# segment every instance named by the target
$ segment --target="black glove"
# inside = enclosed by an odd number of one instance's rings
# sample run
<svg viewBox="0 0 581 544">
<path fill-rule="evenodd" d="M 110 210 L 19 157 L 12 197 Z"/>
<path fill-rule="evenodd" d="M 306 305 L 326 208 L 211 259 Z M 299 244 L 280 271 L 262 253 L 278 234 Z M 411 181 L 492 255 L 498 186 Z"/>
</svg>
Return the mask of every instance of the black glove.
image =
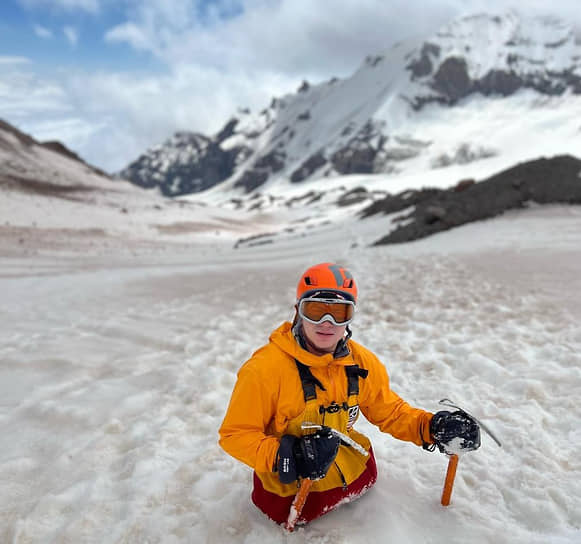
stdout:
<svg viewBox="0 0 581 544">
<path fill-rule="evenodd" d="M 477 423 L 472 418 L 462 411 L 448 412 L 450 411 L 440 411 L 433 415 L 430 425 L 430 431 L 435 443 L 441 452 L 449 454 L 461 453 L 478 449 L 481 443 L 480 436 L 480 429 Z"/>
<path fill-rule="evenodd" d="M 330 431 L 327 426 L 314 433 L 300 438 L 290 435 L 284 435 L 281 439 L 277 459 L 277 466 L 280 481 L 285 484 L 294 482 L 299 477 L 315 480 L 323 478 L 337 455 L 340 439 Z"/>
</svg>

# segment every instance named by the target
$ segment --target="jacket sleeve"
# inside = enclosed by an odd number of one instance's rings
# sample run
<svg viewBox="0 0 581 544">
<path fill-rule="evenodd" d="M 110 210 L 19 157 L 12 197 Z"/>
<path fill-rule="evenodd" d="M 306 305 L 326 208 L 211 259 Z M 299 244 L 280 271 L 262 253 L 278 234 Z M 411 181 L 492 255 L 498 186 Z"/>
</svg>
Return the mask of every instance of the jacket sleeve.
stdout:
<svg viewBox="0 0 581 544">
<path fill-rule="evenodd" d="M 429 427 L 433 414 L 417 408 L 413 408 L 394 392 L 390 388 L 389 376 L 384 366 L 374 355 L 370 354 L 370 359 L 368 368 L 369 372 L 367 379 L 363 380 L 362 389 L 359 400 L 362 412 L 369 421 L 379 427 L 381 431 L 388 433 L 401 440 L 409 441 L 418 445 L 431 444 L 432 440 L 430 436 Z"/>
<path fill-rule="evenodd" d="M 227 411 L 219 432 L 220 437 L 219 444 L 230 455 L 248 465 L 258 472 L 269 472 L 273 470 L 280 441 L 275 437 L 266 435 L 266 430 L 274 415 L 276 408 L 276 395 L 274 389 L 265 387 L 269 380 L 262 379 L 256 369 L 251 366 L 252 359 L 240 369 Z"/>
</svg>

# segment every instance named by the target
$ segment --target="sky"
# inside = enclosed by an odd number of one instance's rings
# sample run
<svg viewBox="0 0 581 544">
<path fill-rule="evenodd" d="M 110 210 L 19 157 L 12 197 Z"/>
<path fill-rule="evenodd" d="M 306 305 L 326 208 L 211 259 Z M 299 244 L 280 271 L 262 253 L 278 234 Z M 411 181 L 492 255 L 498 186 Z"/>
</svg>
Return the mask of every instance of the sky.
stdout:
<svg viewBox="0 0 581 544">
<path fill-rule="evenodd" d="M 272 97 L 295 91 L 304 79 L 316 84 L 332 77 L 346 77 L 356 70 L 367 54 L 377 54 L 403 38 L 428 36 L 453 17 L 483 11 L 503 12 L 512 7 L 508 0 L 315 0 L 3 0 L 0 4 L 0 117 L 41 141 L 60 140 L 92 164 L 112 173 L 122 169 L 149 147 L 161 143 L 179 129 L 214 134 L 242 107 L 257 111 L 268 105 Z M 556 0 L 550 4 L 551 13 L 581 23 L 577 0 Z M 527 13 L 548 13 L 545 0 L 527 0 Z"/>
</svg>

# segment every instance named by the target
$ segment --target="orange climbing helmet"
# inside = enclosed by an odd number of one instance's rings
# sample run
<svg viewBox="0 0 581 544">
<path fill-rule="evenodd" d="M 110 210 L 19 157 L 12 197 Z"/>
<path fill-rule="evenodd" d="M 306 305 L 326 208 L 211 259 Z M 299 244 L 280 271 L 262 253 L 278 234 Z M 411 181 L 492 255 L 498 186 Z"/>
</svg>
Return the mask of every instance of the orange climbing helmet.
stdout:
<svg viewBox="0 0 581 544">
<path fill-rule="evenodd" d="M 357 303 L 357 287 L 354 278 L 347 269 L 340 265 L 332 263 L 321 263 L 311 267 L 304 272 L 299 281 L 297 288 L 297 301 L 303 298 L 315 296 L 318 292 L 327 293 L 334 293 L 342 296 L 353 303 Z"/>
</svg>

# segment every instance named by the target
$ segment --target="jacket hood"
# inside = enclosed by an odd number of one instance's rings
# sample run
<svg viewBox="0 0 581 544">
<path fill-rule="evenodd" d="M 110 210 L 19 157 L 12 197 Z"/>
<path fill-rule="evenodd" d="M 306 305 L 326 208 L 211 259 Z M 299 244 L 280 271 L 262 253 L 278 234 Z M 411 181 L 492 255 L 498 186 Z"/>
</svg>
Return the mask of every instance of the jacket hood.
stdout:
<svg viewBox="0 0 581 544">
<path fill-rule="evenodd" d="M 308 366 L 317 367 L 324 367 L 332 364 L 344 366 L 355 364 L 351 352 L 343 357 L 336 358 L 330 353 L 320 356 L 312 353 L 302 348 L 294 337 L 292 330 L 292 326 L 290 322 L 285 322 L 270 335 L 270 341 L 285 353 L 304 364 Z M 346 345 L 349 346 L 349 340 Z"/>
</svg>

